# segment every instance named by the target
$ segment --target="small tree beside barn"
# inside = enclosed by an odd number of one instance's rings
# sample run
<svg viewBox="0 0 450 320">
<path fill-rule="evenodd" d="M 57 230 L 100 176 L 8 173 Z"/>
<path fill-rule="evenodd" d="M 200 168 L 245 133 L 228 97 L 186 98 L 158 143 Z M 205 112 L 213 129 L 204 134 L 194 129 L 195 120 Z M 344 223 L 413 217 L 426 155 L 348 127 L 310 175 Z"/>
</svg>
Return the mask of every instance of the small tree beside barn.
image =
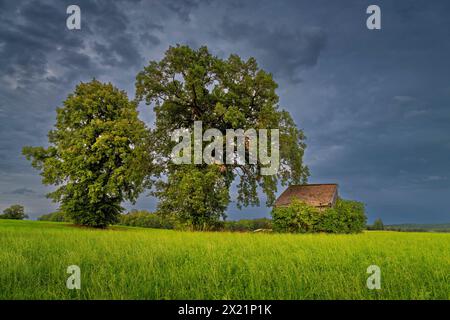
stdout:
<svg viewBox="0 0 450 320">
<path fill-rule="evenodd" d="M 351 233 L 360 232 L 364 229 L 366 221 L 364 206 L 361 202 L 346 200 L 339 198 L 337 184 L 313 184 L 309 185 L 293 185 L 284 191 L 276 201 L 274 209 L 272 210 L 273 226 L 274 230 L 280 232 L 292 232 L 296 233 L 317 232 L 340 233 Z"/>
</svg>

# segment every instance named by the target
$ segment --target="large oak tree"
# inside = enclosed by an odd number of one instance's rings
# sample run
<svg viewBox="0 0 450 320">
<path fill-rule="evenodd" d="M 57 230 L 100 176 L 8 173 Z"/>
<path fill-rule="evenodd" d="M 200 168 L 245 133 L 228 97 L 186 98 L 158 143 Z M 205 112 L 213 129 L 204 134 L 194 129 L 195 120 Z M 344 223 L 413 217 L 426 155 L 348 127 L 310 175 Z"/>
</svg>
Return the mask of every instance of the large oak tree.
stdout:
<svg viewBox="0 0 450 320">
<path fill-rule="evenodd" d="M 222 59 L 211 54 L 205 46 L 195 50 L 185 46 L 169 47 L 162 61 L 151 61 L 137 77 L 136 90 L 137 101 L 145 100 L 147 104 L 153 105 L 156 116 L 155 126 L 151 134 L 151 142 L 158 169 L 150 173 L 155 176 L 163 175 L 167 178 L 158 180 L 154 194 L 160 198 L 159 211 L 168 214 L 175 214 L 183 221 L 198 229 L 205 229 L 221 217 L 225 217 L 225 210 L 230 200 L 229 194 L 233 181 L 237 182 L 237 206 L 259 205 L 258 188 L 266 194 L 266 204 L 270 206 L 274 203 L 278 182 L 282 185 L 304 183 L 309 175 L 308 170 L 303 161 L 305 146 L 303 132 L 297 127 L 289 113 L 278 106 L 279 99 L 276 93 L 277 85 L 270 74 L 259 68 L 253 57 L 245 61 L 236 55 L 230 55 L 228 59 Z M 260 175 L 261 164 L 237 164 L 211 165 L 204 164 L 192 165 L 177 165 L 171 162 L 171 153 L 175 143 L 171 138 L 172 131 L 181 128 L 193 128 L 194 121 L 202 121 L 204 130 L 211 128 L 219 129 L 225 136 L 226 129 L 280 129 L 280 165 L 276 175 Z"/>
</svg>

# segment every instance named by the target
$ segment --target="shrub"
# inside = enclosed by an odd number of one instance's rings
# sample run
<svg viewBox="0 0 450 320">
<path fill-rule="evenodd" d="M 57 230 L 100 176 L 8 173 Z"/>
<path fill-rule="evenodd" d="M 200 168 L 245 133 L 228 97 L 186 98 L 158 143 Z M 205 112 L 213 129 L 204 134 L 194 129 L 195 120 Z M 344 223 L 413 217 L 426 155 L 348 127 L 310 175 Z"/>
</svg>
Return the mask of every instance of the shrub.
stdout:
<svg viewBox="0 0 450 320">
<path fill-rule="evenodd" d="M 3 211 L 3 214 L 0 214 L 0 219 L 9 219 L 22 220 L 29 217 L 24 212 L 24 207 L 21 205 L 20 205 L 17 204 L 13 205 Z"/>
<path fill-rule="evenodd" d="M 70 222 L 71 220 L 61 211 L 57 211 L 52 213 L 41 215 L 42 216 L 38 217 L 38 220 L 43 221 L 63 222 Z"/>
<path fill-rule="evenodd" d="M 298 200 L 294 200 L 289 206 L 274 208 L 272 212 L 273 222 L 273 227 L 274 231 L 283 232 L 304 233 L 311 232 L 346 233 L 353 233 L 360 232 L 364 229 L 366 220 L 364 212 L 364 206 L 361 202 L 339 199 L 334 207 L 323 210 L 318 209 Z"/>
<path fill-rule="evenodd" d="M 121 225 L 150 228 L 167 229 L 174 229 L 175 225 L 172 219 L 167 217 L 162 216 L 157 214 L 142 210 L 142 211 L 133 210 L 133 211 L 120 215 L 118 224 Z"/>
<path fill-rule="evenodd" d="M 324 211 L 321 219 L 317 227 L 317 231 L 321 232 L 338 233 L 354 233 L 361 232 L 365 228 L 366 220 L 365 212 L 363 203 L 356 201 L 338 199 L 334 208 L 329 208 Z"/>
<path fill-rule="evenodd" d="M 385 229 L 384 224 L 380 218 L 379 218 L 375 220 L 372 226 L 368 226 L 367 230 L 383 230 Z"/>
<path fill-rule="evenodd" d="M 285 207 L 281 207 L 275 208 L 272 212 L 273 223 L 273 227 L 274 231 L 281 232 L 295 232 L 293 233 L 302 232 L 300 233 L 308 232 L 312 232 L 316 231 L 315 227 L 318 223 L 322 214 L 319 210 L 302 202 L 298 200 L 293 200 L 289 206 Z"/>
</svg>

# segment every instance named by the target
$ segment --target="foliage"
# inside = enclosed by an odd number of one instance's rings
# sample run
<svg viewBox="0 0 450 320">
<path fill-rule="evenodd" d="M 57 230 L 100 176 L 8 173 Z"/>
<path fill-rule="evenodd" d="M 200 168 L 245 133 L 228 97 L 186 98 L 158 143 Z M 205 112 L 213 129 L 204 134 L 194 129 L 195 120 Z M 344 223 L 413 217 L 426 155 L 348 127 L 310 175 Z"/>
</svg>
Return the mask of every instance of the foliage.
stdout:
<svg viewBox="0 0 450 320">
<path fill-rule="evenodd" d="M 44 214 L 39 217 L 38 218 L 39 221 L 44 221 L 63 222 L 70 222 L 71 220 L 61 211 L 56 211 L 56 212 L 45 214 Z"/>
<path fill-rule="evenodd" d="M 274 204 L 278 181 L 282 185 L 305 182 L 309 173 L 302 160 L 306 145 L 303 132 L 297 128 L 289 113 L 279 108 L 278 103 L 279 98 L 275 92 L 277 85 L 270 74 L 260 69 L 253 57 L 245 61 L 235 54 L 224 60 L 210 54 L 206 46 L 195 50 L 185 46 L 169 47 L 162 61 L 152 61 L 136 77 L 136 99 L 153 105 L 156 116 L 156 127 L 152 130 L 151 141 L 157 165 L 149 174 L 157 178 L 163 174 L 168 181 L 159 180 L 154 194 L 160 199 L 158 210 L 166 214 L 173 214 L 186 223 L 191 223 L 194 228 L 206 228 L 225 216 L 224 212 L 229 202 L 230 185 L 237 179 L 237 206 L 259 205 L 258 188 L 267 195 L 267 206 Z M 229 164 L 217 166 L 200 165 L 175 165 L 170 160 L 172 150 L 177 142 L 171 141 L 171 135 L 174 130 L 184 128 L 192 130 L 195 121 L 202 121 L 203 129 L 217 128 L 224 136 L 227 129 L 280 129 L 280 165 L 277 175 L 260 175 L 261 164 Z M 249 150 L 247 145 L 246 158 Z M 179 190 L 177 184 L 182 184 Z M 207 195 L 207 188 L 211 188 Z"/>
<path fill-rule="evenodd" d="M 120 225 L 138 227 L 161 229 L 184 229 L 185 225 L 179 223 L 179 221 L 175 221 L 172 216 L 165 216 L 143 210 L 133 210 L 125 214 L 120 215 L 118 224 Z M 240 232 L 253 231 L 260 229 L 271 229 L 271 220 L 266 218 L 262 218 L 258 219 L 245 219 L 234 221 L 225 221 L 217 222 L 210 227 L 211 230 L 222 231 Z"/>
<path fill-rule="evenodd" d="M 169 216 L 174 215 L 180 223 L 185 225 L 187 228 L 191 227 L 195 230 L 210 230 L 215 228 L 220 218 L 225 218 L 225 210 L 229 201 L 229 192 L 224 180 L 223 181 L 219 167 L 212 165 L 204 169 L 200 169 L 190 165 L 185 165 L 179 169 L 172 172 L 167 181 L 158 193 L 159 197 L 161 201 L 158 207 L 158 213 L 163 216 Z"/>
<path fill-rule="evenodd" d="M 141 211 L 133 210 L 133 211 L 120 215 L 118 224 L 121 225 L 150 228 L 165 229 L 173 229 L 175 225 L 171 219 L 164 217 L 160 216 L 156 214 L 145 211 Z"/>
<path fill-rule="evenodd" d="M 313 232 L 317 231 L 317 226 L 323 213 L 317 209 L 302 202 L 296 199 L 294 199 L 289 206 L 283 207 L 277 207 L 272 210 L 273 230 L 279 232 L 299 232 L 303 233 L 308 232 Z"/>
<path fill-rule="evenodd" d="M 3 214 L 0 214 L 0 219 L 9 219 L 22 220 L 28 218 L 28 215 L 25 214 L 23 205 L 15 204 L 7 208 L 3 211 Z"/>
<path fill-rule="evenodd" d="M 366 220 L 364 204 L 357 201 L 338 199 L 336 203 L 335 207 L 324 210 L 322 218 L 316 229 L 320 232 L 339 233 L 356 233 L 360 232 L 365 228 Z"/>
<path fill-rule="evenodd" d="M 120 91 L 111 84 L 105 84 L 95 80 L 88 83 L 80 83 L 64 102 L 63 107 L 58 108 L 55 129 L 50 131 L 48 135 L 50 146 L 46 148 L 42 147 L 23 147 L 23 153 L 41 173 L 44 184 L 52 184 L 59 187 L 47 196 L 61 203 L 60 209 L 76 223 L 96 227 L 104 227 L 115 222 L 122 209 L 120 205 L 123 200 L 135 201 L 145 185 L 145 177 L 151 164 L 147 145 L 148 133 L 144 123 L 138 119 L 137 104 L 129 101 L 124 91 Z"/>
<path fill-rule="evenodd" d="M 364 211 L 364 206 L 361 202 L 339 199 L 337 201 L 335 207 L 320 210 L 296 199 L 294 199 L 289 206 L 283 207 L 277 207 L 272 210 L 273 226 L 274 230 L 280 232 L 309 233 L 308 232 L 346 233 L 353 233 L 360 232 L 365 228 L 366 217 Z"/>
<path fill-rule="evenodd" d="M 385 227 L 381 219 L 379 218 L 375 220 L 372 226 L 369 226 L 368 230 L 384 230 L 385 228 Z"/>
</svg>

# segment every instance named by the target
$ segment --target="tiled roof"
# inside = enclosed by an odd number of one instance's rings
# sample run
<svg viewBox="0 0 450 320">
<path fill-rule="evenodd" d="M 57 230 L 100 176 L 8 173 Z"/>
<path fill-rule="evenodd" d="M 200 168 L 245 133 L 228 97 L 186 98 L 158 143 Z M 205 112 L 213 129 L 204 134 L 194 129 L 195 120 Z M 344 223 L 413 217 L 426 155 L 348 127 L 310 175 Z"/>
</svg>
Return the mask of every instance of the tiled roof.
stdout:
<svg viewBox="0 0 450 320">
<path fill-rule="evenodd" d="M 332 205 L 335 198 L 335 194 L 337 193 L 338 184 L 310 184 L 308 185 L 292 185 L 287 188 L 280 196 L 275 202 L 275 206 L 284 206 L 289 205 L 293 198 L 298 199 L 312 206 L 319 207 Z"/>
</svg>

